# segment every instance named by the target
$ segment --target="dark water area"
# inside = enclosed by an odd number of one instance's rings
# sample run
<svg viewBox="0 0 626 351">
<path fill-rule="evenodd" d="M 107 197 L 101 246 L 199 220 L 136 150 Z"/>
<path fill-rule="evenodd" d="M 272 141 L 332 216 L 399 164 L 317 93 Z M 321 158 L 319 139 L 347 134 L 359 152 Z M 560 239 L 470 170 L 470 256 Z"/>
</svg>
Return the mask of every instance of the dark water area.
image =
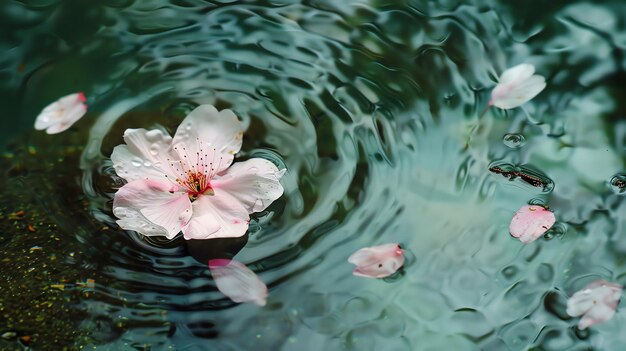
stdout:
<svg viewBox="0 0 626 351">
<path fill-rule="evenodd" d="M 626 310 L 622 305 L 612 319 L 582 332 L 565 312 L 566 299 L 593 280 L 604 279 L 626 286 L 626 203 L 624 199 L 626 140 L 626 1 L 356 1 L 44 0 L 0 0 L 0 142 L 3 177 L 0 181 L 0 349 L 189 350 L 625 350 Z M 110 155 L 127 128 L 161 129 L 171 134 L 194 107 L 207 103 L 234 110 L 246 128 L 242 150 L 235 160 L 263 157 L 288 170 L 281 181 L 286 193 L 266 210 L 253 215 L 247 235 L 238 240 L 218 240 L 201 243 L 150 238 L 118 228 L 111 207 L 114 192 L 124 183 L 113 171 Z M 270 290 L 266 307 L 232 302 L 216 289 L 205 259 L 227 251 L 256 272 Z M 499 73 L 524 61 L 533 64 L 547 82 L 546 90 L 519 109 L 484 111 Z M 359 248 L 397 241 L 407 252 L 403 270 L 389 279 L 368 279 L 354 276 L 347 258 Z M 67 131 L 52 136 L 32 128 L 40 109 L 62 96 L 80 91 L 87 95 L 88 113 Z M 526 246 L 509 235 L 508 227 L 515 210 L 526 204 L 548 204 L 558 223 L 542 238 Z M 53 286 L 89 280 L 96 282 L 93 291 Z"/>
</svg>

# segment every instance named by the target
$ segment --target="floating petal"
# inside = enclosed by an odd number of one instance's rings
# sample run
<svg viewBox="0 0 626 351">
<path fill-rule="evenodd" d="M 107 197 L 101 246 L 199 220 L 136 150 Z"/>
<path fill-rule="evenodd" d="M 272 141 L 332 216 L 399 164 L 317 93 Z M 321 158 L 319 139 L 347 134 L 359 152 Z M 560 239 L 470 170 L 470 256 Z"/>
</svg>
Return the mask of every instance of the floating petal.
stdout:
<svg viewBox="0 0 626 351">
<path fill-rule="evenodd" d="M 567 300 L 567 314 L 573 317 L 582 316 L 578 324 L 579 329 L 585 329 L 592 325 L 610 320 L 614 315 L 622 293 L 622 286 L 602 280 L 597 280 L 588 285 L 583 289 L 577 292 Z"/>
<path fill-rule="evenodd" d="M 45 107 L 39 115 L 37 116 L 34 127 L 38 130 L 44 130 L 45 128 L 47 134 L 56 134 L 66 130 L 81 118 L 87 112 L 86 98 L 82 92 L 65 96 Z"/>
<path fill-rule="evenodd" d="M 499 82 L 493 90 L 489 104 L 504 109 L 511 109 L 519 106 L 527 102 L 541 92 L 546 87 L 546 83 L 544 77 L 537 75 L 533 75 L 535 71 L 534 66 L 529 64 L 520 64 L 504 71 L 500 77 Z"/>
<path fill-rule="evenodd" d="M 238 303 L 247 302 L 251 302 L 260 306 L 265 306 L 268 294 L 268 290 L 266 286 L 259 278 L 256 274 L 243 264 L 235 260 L 219 259 L 214 259 L 209 261 L 209 268 L 219 290 L 233 301 Z"/>
<path fill-rule="evenodd" d="M 395 243 L 391 243 L 377 246 L 362 248 L 351 255 L 348 259 L 349 262 L 357 266 L 353 272 L 354 275 L 375 278 L 383 278 L 392 275 L 404 265 L 404 253 L 401 247 Z"/>
<path fill-rule="evenodd" d="M 518 239 L 524 243 L 529 243 L 534 241 L 540 237 L 555 224 L 555 217 L 553 213 L 541 206 L 533 205 L 527 205 L 520 208 L 516 213 L 511 221 L 509 228 L 510 235 Z"/>
</svg>

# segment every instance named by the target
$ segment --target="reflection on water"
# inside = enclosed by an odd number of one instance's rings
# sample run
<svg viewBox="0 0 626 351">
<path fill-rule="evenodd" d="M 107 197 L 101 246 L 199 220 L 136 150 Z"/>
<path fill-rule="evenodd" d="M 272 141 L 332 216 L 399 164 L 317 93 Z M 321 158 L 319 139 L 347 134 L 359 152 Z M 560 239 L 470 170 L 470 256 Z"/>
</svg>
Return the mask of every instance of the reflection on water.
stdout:
<svg viewBox="0 0 626 351">
<path fill-rule="evenodd" d="M 622 350 L 626 343 L 622 310 L 610 321 L 582 332 L 565 312 L 565 301 L 573 292 L 598 279 L 626 284 L 622 257 L 626 250 L 623 188 L 625 134 L 623 96 L 626 7 L 618 0 L 599 5 L 585 2 L 526 2 L 521 9 L 508 2 L 488 6 L 479 1 L 275 1 L 35 1 L 0 4 L 3 56 L 0 60 L 0 104 L 6 111 L 1 132 L 18 139 L 8 145 L 11 183 L 39 175 L 47 190 L 31 196 L 47 206 L 65 242 L 83 252 L 71 264 L 98 277 L 94 295 L 70 301 L 86 317 L 76 325 L 93 336 L 86 346 L 100 350 L 151 349 L 208 350 L 522 350 L 534 347 L 543 350 Z M 282 180 L 286 194 L 263 212 L 254 215 L 247 237 L 235 242 L 215 242 L 213 247 L 197 247 L 179 238 L 169 242 L 122 231 L 115 225 L 111 210 L 112 193 L 124 183 L 115 175 L 108 158 L 126 128 L 162 128 L 171 135 L 185 115 L 202 102 L 234 110 L 247 129 L 243 149 L 236 160 L 263 157 L 288 170 Z M 213 252 L 232 252 L 270 288 L 266 307 L 234 303 L 218 291 L 206 265 Z M 522 108 L 505 111 L 490 109 L 480 119 L 499 72 L 522 61 L 534 64 L 548 82 L 546 90 Z M 62 137 L 27 132 L 41 108 L 64 94 L 81 90 L 92 99 L 87 115 Z M 397 241 L 406 251 L 407 259 L 401 274 L 382 280 L 355 278 L 346 258 L 359 248 Z M 526 246 L 509 236 L 508 225 L 514 212 L 526 203 L 549 205 L 558 222 L 543 238 Z M 16 169 L 30 144 L 39 147 L 40 167 Z M 44 149 L 69 151 L 61 179 L 55 173 L 61 163 Z M 13 212 L 7 196 L 3 198 L 3 207 Z M 21 325 L 0 326 L 1 332 Z"/>
</svg>

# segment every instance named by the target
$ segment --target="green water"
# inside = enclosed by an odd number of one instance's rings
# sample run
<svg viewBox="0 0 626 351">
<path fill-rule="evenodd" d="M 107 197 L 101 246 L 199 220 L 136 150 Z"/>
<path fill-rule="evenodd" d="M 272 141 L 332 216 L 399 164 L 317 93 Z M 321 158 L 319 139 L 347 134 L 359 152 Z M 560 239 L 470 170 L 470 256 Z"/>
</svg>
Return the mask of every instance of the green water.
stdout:
<svg viewBox="0 0 626 351">
<path fill-rule="evenodd" d="M 613 319 L 581 333 L 565 311 L 566 298 L 593 280 L 604 279 L 626 285 L 626 201 L 609 179 L 625 172 L 626 138 L 625 76 L 626 3 L 619 1 L 298 1 L 102 0 L 98 1 L 0 0 L 0 130 L 3 148 L 0 205 L 0 292 L 0 333 L 16 333 L 0 339 L 1 348 L 127 350 L 623 350 L 626 346 L 626 309 L 620 307 Z M 209 243 L 200 247 L 179 238 L 171 242 L 146 238 L 117 228 L 111 209 L 112 193 L 124 183 L 112 170 L 109 156 L 127 128 L 163 128 L 172 134 L 185 115 L 201 102 L 232 109 L 247 127 L 239 160 L 261 156 L 289 169 L 282 181 L 286 194 L 265 211 L 254 215 L 246 241 Z M 233 303 L 217 290 L 203 258 L 225 250 L 237 252 L 236 259 L 250 266 L 270 288 L 267 307 Z M 547 80 L 547 88 L 527 105 L 505 112 L 493 108 L 480 118 L 498 75 L 509 66 L 531 62 Z M 358 248 L 399 241 L 408 253 L 403 272 L 384 281 L 354 277 L 346 258 Z M 84 90 L 90 110 L 75 126 L 58 136 L 32 130 L 38 111 L 62 95 Z M 558 222 L 544 238 L 526 246 L 508 235 L 508 225 L 516 209 L 527 203 L 548 204 Z M 541 189 L 488 172 L 494 164 L 533 168 L 551 184 Z M 95 292 L 50 287 L 61 282 L 72 283 L 94 278 Z M 505 134 L 524 135 L 521 144 Z"/>
</svg>

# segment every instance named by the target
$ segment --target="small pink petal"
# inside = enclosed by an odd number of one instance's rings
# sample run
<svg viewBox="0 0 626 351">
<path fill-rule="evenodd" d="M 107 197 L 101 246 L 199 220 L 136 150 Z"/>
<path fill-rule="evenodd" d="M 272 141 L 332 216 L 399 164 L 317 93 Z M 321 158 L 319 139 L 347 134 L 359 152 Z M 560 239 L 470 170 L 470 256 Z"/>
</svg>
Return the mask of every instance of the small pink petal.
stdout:
<svg viewBox="0 0 626 351">
<path fill-rule="evenodd" d="M 238 303 L 247 302 L 251 302 L 259 306 L 265 306 L 268 294 L 268 290 L 266 286 L 259 278 L 256 274 L 243 264 L 235 260 L 219 259 L 214 259 L 209 261 L 209 268 L 219 290 L 233 301 Z"/>
<path fill-rule="evenodd" d="M 579 321 L 578 328 L 582 330 L 592 325 L 610 320 L 614 315 L 622 293 L 622 286 L 602 280 L 597 280 L 588 285 L 583 289 L 575 293 L 567 300 L 567 314 L 573 317 L 582 316 L 581 320 Z"/>
<path fill-rule="evenodd" d="M 354 275 L 359 276 L 375 278 L 383 278 L 392 275 L 404 265 L 404 258 L 403 251 L 399 245 L 395 243 L 391 243 L 377 246 L 362 248 L 351 255 L 348 259 L 349 262 L 357 266 L 353 272 Z"/>
<path fill-rule="evenodd" d="M 46 130 L 46 133 L 51 134 L 56 134 L 66 130 L 81 118 L 87 111 L 86 99 L 83 93 L 75 93 L 63 97 L 44 108 L 41 113 L 37 116 L 34 127 L 38 130 Z"/>
<path fill-rule="evenodd" d="M 540 237 L 555 224 L 555 217 L 553 213 L 541 206 L 533 205 L 527 205 L 520 208 L 516 213 L 511 221 L 509 228 L 510 235 L 518 239 L 524 243 L 529 243 L 534 241 Z"/>
<path fill-rule="evenodd" d="M 499 78 L 499 82 L 493 90 L 490 99 L 489 104 L 504 109 L 511 109 L 519 106 L 527 102 L 540 93 L 546 86 L 545 78 L 539 75 L 534 75 L 535 69 L 533 65 L 527 64 L 520 64 L 504 71 Z"/>
</svg>

